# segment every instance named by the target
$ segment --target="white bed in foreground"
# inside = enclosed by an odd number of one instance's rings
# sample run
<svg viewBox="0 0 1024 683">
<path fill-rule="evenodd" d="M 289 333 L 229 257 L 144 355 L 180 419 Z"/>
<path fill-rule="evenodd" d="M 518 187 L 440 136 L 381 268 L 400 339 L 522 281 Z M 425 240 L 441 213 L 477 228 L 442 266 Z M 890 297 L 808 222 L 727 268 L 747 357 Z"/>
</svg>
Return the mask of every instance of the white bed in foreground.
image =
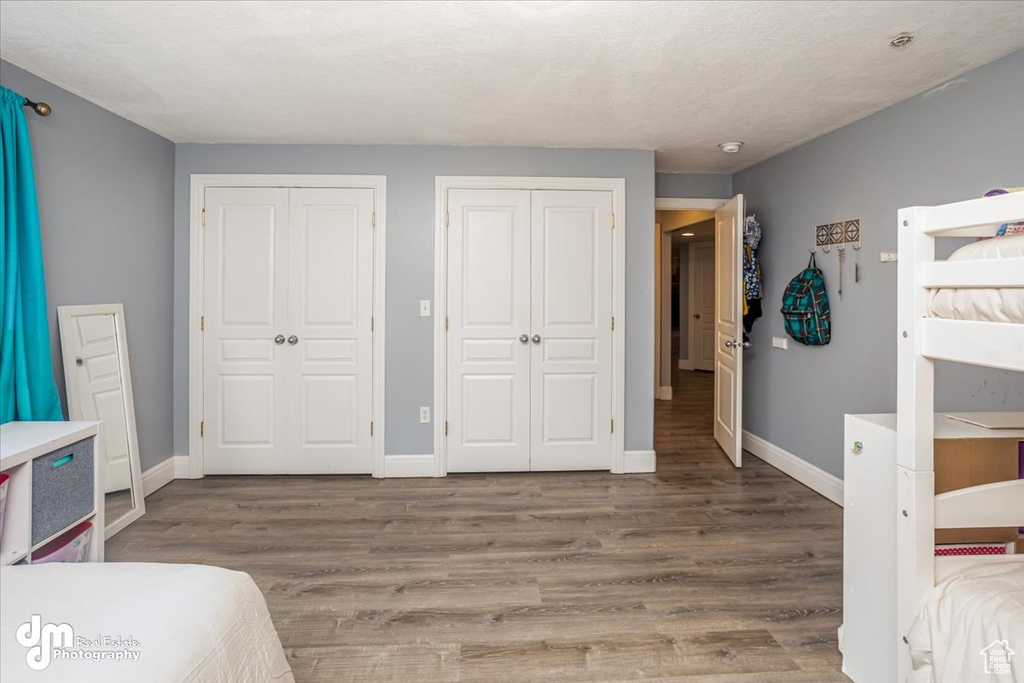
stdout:
<svg viewBox="0 0 1024 683">
<path fill-rule="evenodd" d="M 194 565 L 125 563 L 87 563 L 4 567 L 0 572 L 0 679 L 6 683 L 35 682 L 177 683 L 290 682 L 294 680 L 261 592 L 247 574 L 214 567 Z M 75 642 L 68 650 L 78 653 L 76 658 L 59 657 L 57 636 L 44 628 L 48 624 L 68 624 L 73 630 Z M 49 656 L 49 664 L 39 671 L 29 666 L 34 654 L 37 668 Z M 43 626 L 42 635 L 31 627 L 34 614 Z M 96 659 L 98 652 L 123 653 L 102 655 L 110 658 Z M 121 639 L 97 644 L 102 638 Z"/>
<path fill-rule="evenodd" d="M 1024 585 L 1024 566 L 1019 561 L 993 562 L 972 566 L 946 580 L 934 588 L 908 636 L 914 670 L 908 680 L 912 683 L 930 683 L 934 681 L 945 681 L 999 683 L 1024 683 Z M 988 661 L 988 648 L 998 649 L 1004 645 L 1019 650 L 1012 654 L 1005 671 L 993 661 Z"/>
</svg>

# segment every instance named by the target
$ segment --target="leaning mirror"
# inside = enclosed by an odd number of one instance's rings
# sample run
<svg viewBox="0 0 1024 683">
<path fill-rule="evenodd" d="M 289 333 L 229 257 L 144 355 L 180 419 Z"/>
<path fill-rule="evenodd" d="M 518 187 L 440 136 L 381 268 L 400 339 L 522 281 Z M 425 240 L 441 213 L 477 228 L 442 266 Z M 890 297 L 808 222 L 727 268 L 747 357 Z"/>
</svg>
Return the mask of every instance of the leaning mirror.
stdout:
<svg viewBox="0 0 1024 683">
<path fill-rule="evenodd" d="M 57 307 L 70 420 L 102 421 L 101 442 L 105 472 L 105 537 L 109 538 L 143 514 L 145 510 L 123 307 L 119 304 Z"/>
</svg>

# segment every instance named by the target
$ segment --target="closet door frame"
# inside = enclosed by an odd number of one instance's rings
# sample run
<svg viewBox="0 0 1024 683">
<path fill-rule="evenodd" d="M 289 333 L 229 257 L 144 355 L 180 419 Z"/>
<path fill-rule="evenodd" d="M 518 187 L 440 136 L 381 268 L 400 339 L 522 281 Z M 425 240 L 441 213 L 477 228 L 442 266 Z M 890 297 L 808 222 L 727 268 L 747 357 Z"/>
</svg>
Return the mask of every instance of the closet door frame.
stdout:
<svg viewBox="0 0 1024 683">
<path fill-rule="evenodd" d="M 447 201 L 449 189 L 537 190 L 575 190 L 608 191 L 612 193 L 613 232 L 612 239 L 612 310 L 615 323 L 612 333 L 612 418 L 615 427 L 612 433 L 610 467 L 612 473 L 626 473 L 624 444 L 625 316 L 625 178 L 594 178 L 495 176 L 435 176 L 434 347 L 434 453 L 435 477 L 447 476 L 447 445 L 445 432 L 447 397 L 447 337 L 445 327 L 448 273 L 447 268 Z"/>
<path fill-rule="evenodd" d="M 175 478 L 202 478 L 204 474 L 204 442 L 200 427 L 204 413 L 203 371 L 204 353 L 201 324 L 203 314 L 205 241 L 204 236 L 204 199 L 207 188 L 224 187 L 327 188 L 374 189 L 373 301 L 372 306 L 372 426 L 371 446 L 373 454 L 372 477 L 384 477 L 385 415 L 385 310 L 386 218 L 386 175 L 248 174 L 190 174 L 189 248 L 189 297 L 188 408 L 189 452 L 187 456 L 187 471 L 175 471 Z"/>
</svg>

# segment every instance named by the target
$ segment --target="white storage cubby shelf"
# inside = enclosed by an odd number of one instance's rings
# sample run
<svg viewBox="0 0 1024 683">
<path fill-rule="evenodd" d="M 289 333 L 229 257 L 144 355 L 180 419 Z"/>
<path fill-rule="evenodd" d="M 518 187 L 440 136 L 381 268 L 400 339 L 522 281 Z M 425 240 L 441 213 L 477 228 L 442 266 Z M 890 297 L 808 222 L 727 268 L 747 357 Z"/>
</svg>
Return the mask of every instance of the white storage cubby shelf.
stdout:
<svg viewBox="0 0 1024 683">
<path fill-rule="evenodd" d="M 0 472 L 10 476 L 3 527 L 0 531 L 0 565 L 7 566 L 24 561 L 31 564 L 31 554 L 51 540 L 84 521 L 91 521 L 93 528 L 88 560 L 92 562 L 102 562 L 104 557 L 103 458 L 98 456 L 100 452 L 100 422 L 11 422 L 0 426 Z M 90 511 L 47 537 L 32 543 L 32 528 L 33 460 L 85 439 L 93 439 L 93 503 Z"/>
</svg>

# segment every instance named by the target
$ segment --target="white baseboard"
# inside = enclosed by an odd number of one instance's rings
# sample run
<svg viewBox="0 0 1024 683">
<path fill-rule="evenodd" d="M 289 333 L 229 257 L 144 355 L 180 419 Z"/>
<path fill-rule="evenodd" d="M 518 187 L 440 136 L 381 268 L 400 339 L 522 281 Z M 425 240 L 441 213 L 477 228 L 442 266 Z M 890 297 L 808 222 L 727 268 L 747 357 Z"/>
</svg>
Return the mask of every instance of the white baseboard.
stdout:
<svg viewBox="0 0 1024 683">
<path fill-rule="evenodd" d="M 176 455 L 168 458 L 143 472 L 142 476 L 143 494 L 147 496 L 166 485 L 176 478 L 188 478 L 189 457 L 184 455 Z"/>
<path fill-rule="evenodd" d="M 663 400 L 671 401 L 673 397 L 673 390 L 672 386 L 659 386 L 658 399 Z"/>
<path fill-rule="evenodd" d="M 694 370 L 694 366 L 692 361 L 689 358 L 685 359 L 680 358 L 678 361 L 678 368 L 681 370 Z"/>
<path fill-rule="evenodd" d="M 384 478 L 417 477 L 434 477 L 436 473 L 436 466 L 433 454 L 423 455 L 385 455 L 384 462 Z"/>
<path fill-rule="evenodd" d="M 630 451 L 626 450 L 624 454 L 624 466 L 623 473 L 652 473 L 656 471 L 656 455 L 654 450 L 638 450 Z"/>
<path fill-rule="evenodd" d="M 774 445 L 744 429 L 743 436 L 743 448 L 764 461 L 842 507 L 843 503 L 843 481 L 837 477 Z"/>
</svg>

